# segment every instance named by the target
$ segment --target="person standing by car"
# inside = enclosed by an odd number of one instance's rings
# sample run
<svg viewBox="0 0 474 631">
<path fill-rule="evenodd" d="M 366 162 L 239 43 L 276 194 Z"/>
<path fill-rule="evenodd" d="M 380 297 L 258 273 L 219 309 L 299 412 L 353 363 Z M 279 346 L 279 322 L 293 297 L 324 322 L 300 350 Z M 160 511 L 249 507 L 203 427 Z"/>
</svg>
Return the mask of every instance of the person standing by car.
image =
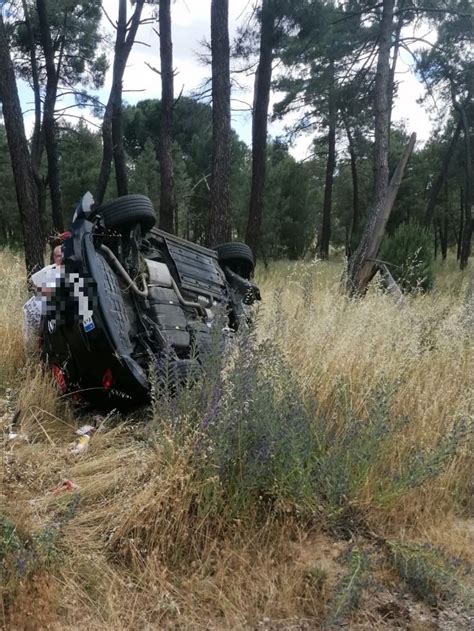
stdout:
<svg viewBox="0 0 474 631">
<path fill-rule="evenodd" d="M 46 313 L 46 305 L 47 299 L 53 295 L 60 279 L 63 266 L 62 242 L 71 235 L 68 231 L 59 235 L 53 242 L 54 246 L 51 255 L 51 264 L 46 266 L 31 276 L 30 280 L 33 285 L 35 293 L 23 306 L 24 320 L 24 335 L 26 343 L 29 344 L 35 341 L 39 333 L 41 324 L 41 319 Z"/>
</svg>

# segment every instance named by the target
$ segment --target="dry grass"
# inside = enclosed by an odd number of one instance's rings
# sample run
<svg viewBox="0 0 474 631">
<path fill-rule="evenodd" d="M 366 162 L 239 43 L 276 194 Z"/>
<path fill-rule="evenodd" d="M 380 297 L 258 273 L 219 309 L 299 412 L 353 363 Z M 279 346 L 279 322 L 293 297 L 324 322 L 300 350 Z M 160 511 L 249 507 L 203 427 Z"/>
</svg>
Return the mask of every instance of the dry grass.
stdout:
<svg viewBox="0 0 474 631">
<path fill-rule="evenodd" d="M 402 311 L 375 286 L 364 300 L 350 304 L 338 291 L 341 264 L 279 264 L 259 274 L 265 300 L 259 318 L 259 337 L 273 339 L 291 366 L 306 401 L 317 399 L 319 413 L 333 425 L 336 437 L 345 437 L 348 410 L 361 423 L 371 423 L 373 400 L 380 388 L 389 393 L 390 419 L 405 415 L 409 422 L 365 473 L 349 500 L 350 508 L 363 517 L 363 527 L 342 540 L 332 528 L 326 505 L 305 516 L 287 499 L 266 510 L 257 503 L 238 515 L 231 509 L 217 470 L 196 468 L 195 451 L 201 436 L 197 430 L 176 436 L 156 405 L 154 411 L 141 411 L 132 419 L 111 418 L 92 439 L 89 451 L 82 458 L 70 458 L 67 445 L 74 439 L 73 429 L 85 421 L 64 401 L 58 400 L 51 382 L 34 360 L 27 361 L 23 348 L 20 309 L 26 293 L 20 284 L 22 260 L 7 252 L 0 253 L 0 395 L 3 399 L 2 422 L 5 430 L 17 405 L 21 410 L 19 429 L 29 437 L 29 443 L 5 443 L 5 467 L 2 493 L 3 539 L 7 578 L 3 613 L 10 628 L 112 629 L 187 628 L 319 628 L 340 610 L 354 628 L 419 628 L 417 619 L 432 615 L 425 605 L 414 603 L 410 612 L 392 602 L 400 579 L 388 565 L 379 544 L 387 539 L 434 545 L 457 562 L 461 576 L 465 562 L 472 562 L 472 523 L 469 519 L 469 485 L 472 473 L 468 444 L 463 440 L 449 455 L 441 473 L 402 493 L 392 493 L 388 478 L 402 471 L 406 458 L 414 451 L 430 452 L 460 419 L 473 419 L 474 337 L 468 327 L 464 299 L 467 278 L 453 269 L 439 270 L 436 291 L 430 295 L 413 297 Z M 450 604 L 452 628 L 468 628 L 469 622 Z M 53 493 L 63 479 L 72 479 L 79 489 L 74 493 Z M 352 575 L 354 560 L 367 558 L 368 583 L 363 572 Z"/>
<path fill-rule="evenodd" d="M 263 278 L 263 286 L 267 297 L 272 291 L 282 306 L 282 314 L 277 336 L 299 377 L 299 381 L 306 393 L 315 397 L 327 416 L 345 413 L 346 406 L 340 406 L 341 386 L 350 406 L 358 416 L 367 417 L 367 406 L 372 394 L 386 382 L 393 388 L 392 412 L 394 416 L 404 416 L 411 420 L 399 441 L 392 445 L 387 458 L 393 461 L 394 468 L 403 451 L 417 446 L 429 448 L 452 428 L 454 422 L 461 418 L 472 419 L 474 404 L 474 375 L 473 330 L 469 323 L 465 297 L 469 274 L 460 274 L 450 260 L 451 269 L 440 268 L 436 290 L 430 294 L 409 299 L 402 310 L 374 284 L 365 300 L 349 303 L 338 292 L 341 267 L 329 264 L 281 266 Z M 420 519 L 424 524 L 427 512 L 435 519 L 446 514 L 453 505 L 453 496 L 465 499 L 471 480 L 472 469 L 469 465 L 470 448 L 466 448 L 453 460 L 442 478 L 421 493 L 419 489 L 411 496 L 404 498 L 402 505 L 395 504 L 379 517 L 399 528 L 401 518 L 409 525 Z M 273 313 L 267 307 L 262 328 L 274 338 Z M 365 490 L 368 503 L 378 479 L 374 469 L 374 479 L 368 479 Z M 306 309 L 303 298 L 309 294 L 311 303 Z M 281 294 L 274 291 L 273 287 L 285 287 Z"/>
<path fill-rule="evenodd" d="M 0 250 L 0 293 L 1 297 L 0 304 L 0 385 L 6 385 L 16 372 L 19 366 L 24 365 L 25 357 L 22 323 L 22 306 L 28 296 L 26 285 L 24 281 L 24 261 L 20 254 L 15 254 L 8 250 L 4 251 Z"/>
</svg>

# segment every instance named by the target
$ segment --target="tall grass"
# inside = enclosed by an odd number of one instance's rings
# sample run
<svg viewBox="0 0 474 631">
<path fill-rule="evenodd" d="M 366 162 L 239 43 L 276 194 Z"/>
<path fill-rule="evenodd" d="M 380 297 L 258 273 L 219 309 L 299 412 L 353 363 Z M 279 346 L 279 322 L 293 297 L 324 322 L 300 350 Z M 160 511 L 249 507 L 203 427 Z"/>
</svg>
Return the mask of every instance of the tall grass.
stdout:
<svg viewBox="0 0 474 631">
<path fill-rule="evenodd" d="M 350 302 L 339 293 L 340 264 L 277 264 L 259 275 L 264 297 L 253 331 L 238 336 L 224 352 L 217 340 L 200 384 L 171 393 L 161 381 L 151 406 L 126 419 L 114 414 L 92 438 L 89 451 L 82 458 L 71 458 L 66 447 L 74 438 L 73 428 L 86 420 L 55 395 L 49 377 L 23 353 L 18 313 L 24 293 L 13 281 L 22 265 L 7 252 L 0 258 L 8 304 L 2 308 L 6 323 L 0 342 L 0 353 L 10 366 L 0 374 L 6 395 L 4 425 L 11 419 L 12 404 L 22 409 L 17 423 L 30 442 L 5 443 L 6 461 L 0 553 L 5 573 L 4 614 L 9 625 L 27 626 L 29 617 L 19 609 L 36 607 L 41 625 L 97 629 L 182 627 L 225 628 L 306 625 L 313 627 L 345 623 L 383 625 L 378 593 L 398 582 L 429 604 L 465 597 L 466 565 L 469 561 L 470 435 L 473 411 L 473 338 L 464 301 L 466 278 L 453 270 L 439 270 L 433 294 L 412 297 L 401 310 L 375 284 L 364 300 Z M 52 492 L 66 477 L 79 487 L 71 493 Z"/>
<path fill-rule="evenodd" d="M 10 380 L 24 363 L 25 359 L 22 316 L 22 306 L 28 297 L 24 268 L 24 260 L 21 255 L 8 250 L 0 250 L 0 387 L 5 388 Z"/>
<path fill-rule="evenodd" d="M 403 431 L 392 443 L 384 462 L 396 468 L 407 451 L 431 450 L 451 431 L 463 431 L 460 425 L 472 423 L 474 362 L 471 330 L 464 301 L 467 278 L 451 280 L 451 291 L 436 290 L 432 293 L 409 299 L 402 310 L 374 284 L 369 295 L 362 301 L 349 302 L 338 293 L 340 269 L 317 264 L 312 267 L 299 265 L 279 271 L 278 278 L 264 278 L 264 287 L 269 290 L 273 283 L 283 288 L 277 295 L 278 303 L 262 325 L 263 334 L 276 339 L 298 376 L 298 381 L 305 394 L 316 399 L 320 410 L 340 428 L 354 425 L 348 419 L 354 415 L 369 422 L 374 393 L 389 387 L 390 395 L 387 423 L 407 419 Z M 464 502 L 470 475 L 466 449 L 448 465 L 442 484 L 434 484 L 428 495 L 418 492 L 385 515 L 391 521 L 396 516 L 411 520 L 422 514 L 419 502 L 434 515 L 444 513 L 452 507 L 454 501 Z M 368 476 L 366 489 L 368 496 L 376 489 L 378 471 L 375 467 L 373 480 Z M 274 317 L 279 307 L 283 315 Z M 307 291 L 312 283 L 314 291 Z"/>
</svg>

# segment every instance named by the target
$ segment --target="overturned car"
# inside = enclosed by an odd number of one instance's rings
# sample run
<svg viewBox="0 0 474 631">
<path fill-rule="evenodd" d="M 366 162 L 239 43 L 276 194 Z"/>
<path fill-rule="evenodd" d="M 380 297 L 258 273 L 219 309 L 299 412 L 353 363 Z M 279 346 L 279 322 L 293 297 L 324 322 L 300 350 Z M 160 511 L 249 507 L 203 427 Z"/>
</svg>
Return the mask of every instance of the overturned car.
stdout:
<svg viewBox="0 0 474 631">
<path fill-rule="evenodd" d="M 63 242 L 63 262 L 54 293 L 42 323 L 42 358 L 49 364 L 62 391 L 72 393 L 100 407 L 124 407 L 136 405 L 148 399 L 155 379 L 163 379 L 164 372 L 176 384 L 185 382 L 197 375 L 215 336 L 231 337 L 238 328 L 249 321 L 251 306 L 261 296 L 253 281 L 254 257 L 249 247 L 241 243 L 227 243 L 210 250 L 155 228 L 155 214 L 151 201 L 143 195 L 128 195 L 95 207 L 91 194 L 85 194 L 76 210 L 71 228 L 71 236 Z"/>
</svg>

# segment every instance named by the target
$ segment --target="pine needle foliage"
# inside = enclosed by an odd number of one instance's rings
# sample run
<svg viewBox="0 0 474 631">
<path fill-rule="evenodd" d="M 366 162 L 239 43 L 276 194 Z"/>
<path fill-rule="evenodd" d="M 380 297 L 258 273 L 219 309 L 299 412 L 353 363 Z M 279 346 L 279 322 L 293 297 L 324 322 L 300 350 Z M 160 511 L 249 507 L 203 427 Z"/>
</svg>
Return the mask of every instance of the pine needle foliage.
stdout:
<svg viewBox="0 0 474 631">
<path fill-rule="evenodd" d="M 385 237 L 380 248 L 379 258 L 389 263 L 390 271 L 397 282 L 405 292 L 428 291 L 432 289 L 434 281 L 432 239 L 429 231 L 415 223 L 402 223 L 393 234 Z"/>
</svg>

